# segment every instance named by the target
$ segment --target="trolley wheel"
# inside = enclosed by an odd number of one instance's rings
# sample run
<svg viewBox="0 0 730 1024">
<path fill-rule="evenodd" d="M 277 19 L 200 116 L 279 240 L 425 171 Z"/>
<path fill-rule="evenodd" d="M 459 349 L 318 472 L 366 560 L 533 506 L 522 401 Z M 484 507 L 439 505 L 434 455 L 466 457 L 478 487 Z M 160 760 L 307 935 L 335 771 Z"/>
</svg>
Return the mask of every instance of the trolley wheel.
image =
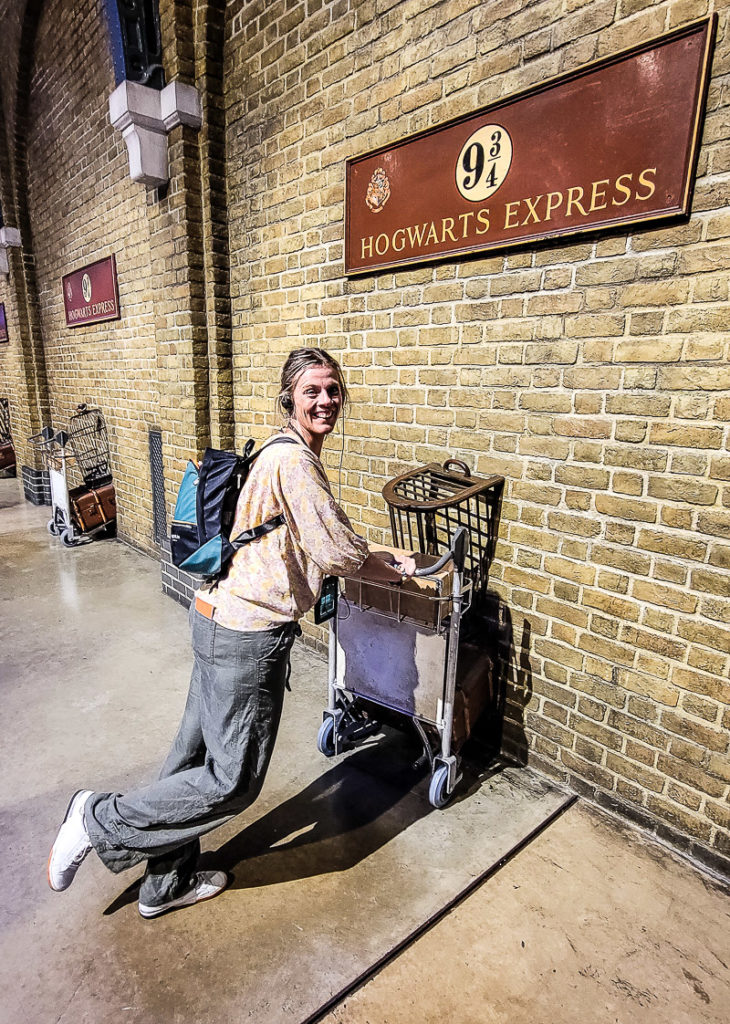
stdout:
<svg viewBox="0 0 730 1024">
<path fill-rule="evenodd" d="M 328 757 L 332 757 L 335 753 L 334 719 L 328 717 L 322 723 L 319 729 L 317 737 L 317 747 L 320 753 Z"/>
<path fill-rule="evenodd" d="M 451 796 L 447 789 L 449 772 L 447 766 L 441 766 L 437 768 L 432 777 L 429 789 L 429 801 L 434 808 L 442 808 L 447 804 Z"/>
<path fill-rule="evenodd" d="M 59 536 L 61 532 L 61 529 L 58 524 L 54 518 L 53 518 L 48 521 L 47 525 L 47 529 L 50 535 L 54 536 Z"/>
<path fill-rule="evenodd" d="M 60 533 L 61 540 L 65 547 L 74 547 L 77 543 L 76 539 L 70 530 L 67 528 Z"/>
</svg>

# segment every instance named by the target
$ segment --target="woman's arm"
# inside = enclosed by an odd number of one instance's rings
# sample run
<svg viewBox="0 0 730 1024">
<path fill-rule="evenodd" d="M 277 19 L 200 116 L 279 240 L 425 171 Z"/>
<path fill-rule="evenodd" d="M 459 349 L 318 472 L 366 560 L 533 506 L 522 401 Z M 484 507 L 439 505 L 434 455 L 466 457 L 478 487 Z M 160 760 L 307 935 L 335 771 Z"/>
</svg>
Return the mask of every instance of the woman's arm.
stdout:
<svg viewBox="0 0 730 1024">
<path fill-rule="evenodd" d="M 327 478 L 319 462 L 297 450 L 288 451 L 289 446 L 280 445 L 274 482 L 290 530 L 298 543 L 325 573 L 338 576 L 361 575 L 374 581 L 397 582 L 415 572 L 415 562 L 408 556 L 398 561 L 389 551 L 370 552 L 366 541 L 355 532 L 346 515 L 332 495 Z"/>
</svg>

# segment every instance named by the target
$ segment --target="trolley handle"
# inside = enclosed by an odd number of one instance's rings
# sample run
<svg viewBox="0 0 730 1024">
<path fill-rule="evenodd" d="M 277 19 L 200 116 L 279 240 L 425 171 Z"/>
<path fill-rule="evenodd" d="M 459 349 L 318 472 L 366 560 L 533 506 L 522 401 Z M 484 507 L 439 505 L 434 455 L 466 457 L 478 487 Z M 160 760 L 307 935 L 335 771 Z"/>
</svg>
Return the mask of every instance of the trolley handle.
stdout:
<svg viewBox="0 0 730 1024">
<path fill-rule="evenodd" d="M 448 472 L 451 466 L 457 466 L 464 476 L 471 476 L 471 472 L 468 465 L 464 461 L 459 459 L 449 458 L 442 464 L 442 468 Z"/>
<path fill-rule="evenodd" d="M 413 575 L 417 577 L 429 576 L 438 573 L 449 561 L 453 560 L 459 572 L 463 571 L 465 559 L 468 548 L 469 534 L 464 526 L 457 528 L 452 537 L 451 548 L 433 565 L 415 571 Z"/>
</svg>

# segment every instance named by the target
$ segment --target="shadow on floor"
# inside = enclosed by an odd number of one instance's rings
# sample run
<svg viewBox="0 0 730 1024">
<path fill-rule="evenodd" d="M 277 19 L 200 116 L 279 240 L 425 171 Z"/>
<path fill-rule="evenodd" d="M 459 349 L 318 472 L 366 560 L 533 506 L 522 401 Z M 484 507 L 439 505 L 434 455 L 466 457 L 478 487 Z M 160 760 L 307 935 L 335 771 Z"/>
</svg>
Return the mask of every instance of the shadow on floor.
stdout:
<svg viewBox="0 0 730 1024">
<path fill-rule="evenodd" d="M 413 756 L 417 749 L 401 737 L 387 735 L 373 740 L 336 764 L 302 791 L 258 819 L 209 857 L 212 863 L 237 874 L 233 887 L 251 888 L 347 870 L 371 855 L 431 811 L 425 795 L 413 790 L 425 777 L 425 771 L 413 769 Z"/>
</svg>

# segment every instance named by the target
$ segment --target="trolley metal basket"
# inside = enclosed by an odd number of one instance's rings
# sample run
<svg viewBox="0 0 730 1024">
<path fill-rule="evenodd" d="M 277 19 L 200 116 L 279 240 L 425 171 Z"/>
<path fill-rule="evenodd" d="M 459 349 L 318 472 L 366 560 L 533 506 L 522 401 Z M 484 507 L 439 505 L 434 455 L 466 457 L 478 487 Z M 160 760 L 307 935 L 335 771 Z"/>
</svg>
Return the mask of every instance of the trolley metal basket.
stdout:
<svg viewBox="0 0 730 1024">
<path fill-rule="evenodd" d="M 393 543 L 401 548 L 418 550 L 426 554 L 440 555 L 447 551 L 456 530 L 461 527 L 466 528 L 470 541 L 464 571 L 473 588 L 474 599 L 478 601 L 485 593 L 488 583 L 489 567 L 494 556 L 504 480 L 500 475 L 482 478 L 472 476 L 466 462 L 450 458 L 441 465 L 434 463 L 411 470 L 389 481 L 383 489 L 383 496 L 389 507 Z"/>
<path fill-rule="evenodd" d="M 415 577 L 433 581 L 432 594 L 416 596 L 397 585 L 384 585 L 352 577 L 344 581 L 344 600 L 330 624 L 328 702 L 318 736 L 318 749 L 330 757 L 348 744 L 380 730 L 372 710 L 373 705 L 410 719 L 422 743 L 431 771 L 429 799 L 434 808 L 446 805 L 461 777 L 459 754 L 452 749 L 457 687 L 475 675 L 471 650 L 465 658 L 460 646 L 461 620 L 471 603 L 484 597 L 497 535 L 503 477 L 475 478 L 464 464 L 451 459 L 443 466 L 433 464 L 407 472 L 386 485 L 383 492 L 390 509 L 393 538 L 397 548 L 416 551 L 419 564 Z"/>
<path fill-rule="evenodd" d="M 98 487 L 111 481 L 108 435 L 104 418 L 100 409 L 80 403 L 75 414 L 71 417 L 69 425 L 69 440 L 80 472 L 86 485 L 90 487 Z"/>
</svg>

